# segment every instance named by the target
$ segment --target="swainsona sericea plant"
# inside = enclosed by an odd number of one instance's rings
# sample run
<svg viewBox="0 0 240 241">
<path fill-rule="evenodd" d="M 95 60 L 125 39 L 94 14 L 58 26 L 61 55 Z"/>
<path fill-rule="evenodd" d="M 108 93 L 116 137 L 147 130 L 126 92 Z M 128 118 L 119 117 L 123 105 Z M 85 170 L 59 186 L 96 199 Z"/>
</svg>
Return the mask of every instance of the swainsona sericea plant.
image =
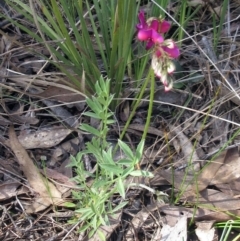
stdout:
<svg viewBox="0 0 240 241">
<path fill-rule="evenodd" d="M 156 76 L 160 78 L 162 83 L 165 87 L 165 91 L 169 91 L 173 86 L 171 74 L 175 71 L 175 66 L 172 60 L 178 58 L 180 54 L 179 49 L 175 43 L 172 39 L 167 39 L 165 40 L 163 35 L 170 29 L 170 23 L 162 18 L 156 18 L 152 17 L 146 20 L 144 15 L 144 11 L 140 11 L 138 16 L 139 22 L 136 27 L 138 31 L 137 38 L 141 41 L 146 41 L 146 50 L 153 48 L 152 63 L 152 67 Z"/>
</svg>

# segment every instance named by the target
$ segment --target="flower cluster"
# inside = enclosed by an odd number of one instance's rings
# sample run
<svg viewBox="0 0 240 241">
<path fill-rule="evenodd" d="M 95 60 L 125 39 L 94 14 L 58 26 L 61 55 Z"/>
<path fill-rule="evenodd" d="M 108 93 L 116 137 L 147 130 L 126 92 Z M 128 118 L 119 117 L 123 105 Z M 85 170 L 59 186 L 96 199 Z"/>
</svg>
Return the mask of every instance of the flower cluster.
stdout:
<svg viewBox="0 0 240 241">
<path fill-rule="evenodd" d="M 172 80 L 171 75 L 175 69 L 175 66 L 172 60 L 177 58 L 180 54 L 179 49 L 173 40 L 169 39 L 165 40 L 163 34 L 167 32 L 170 28 L 170 23 L 164 19 L 158 18 L 150 18 L 146 20 L 143 11 L 138 14 L 139 22 L 136 27 L 138 31 L 137 38 L 141 41 L 146 41 L 146 50 L 154 48 L 152 59 L 152 67 L 156 76 L 160 78 L 162 82 L 165 87 L 165 91 L 171 90 L 172 86 Z"/>
</svg>

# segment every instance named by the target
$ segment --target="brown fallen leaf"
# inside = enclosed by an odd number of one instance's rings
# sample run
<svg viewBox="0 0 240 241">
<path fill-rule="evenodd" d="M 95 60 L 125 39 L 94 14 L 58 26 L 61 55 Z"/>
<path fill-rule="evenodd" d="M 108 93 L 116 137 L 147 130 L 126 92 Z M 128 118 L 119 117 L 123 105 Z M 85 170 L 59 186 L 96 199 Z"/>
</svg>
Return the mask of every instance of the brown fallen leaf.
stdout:
<svg viewBox="0 0 240 241">
<path fill-rule="evenodd" d="M 229 151 L 230 150 L 225 150 L 215 159 L 210 162 L 206 165 L 204 166 L 197 178 L 198 182 L 198 187 L 197 187 L 192 186 L 193 190 L 195 189 L 195 191 L 197 193 L 207 188 L 207 186 L 212 184 L 212 182 L 216 176 L 219 170 L 222 165 L 226 160 L 227 154 Z M 198 188 L 196 189 L 194 188 Z"/>
<path fill-rule="evenodd" d="M 150 126 L 148 129 L 148 134 L 152 134 L 157 136 L 164 137 L 164 132 L 156 128 Z M 145 126 L 146 125 L 138 124 L 130 124 L 128 127 L 128 129 L 132 129 L 138 131 L 144 132 Z"/>
<path fill-rule="evenodd" d="M 212 185 L 222 184 L 226 183 L 230 183 L 236 180 L 240 177 L 240 167 L 239 165 L 240 159 L 237 147 L 234 147 L 223 152 L 214 160 L 211 161 L 211 163 L 205 166 L 202 171 L 198 176 L 197 181 L 198 179 L 198 192 L 204 190 L 207 186 Z"/>
<path fill-rule="evenodd" d="M 77 187 L 75 183 L 74 182 L 69 179 L 71 178 L 69 178 L 63 174 L 53 169 L 45 168 L 44 170 L 40 170 L 41 173 L 47 176 L 47 177 L 52 179 L 58 182 L 60 183 L 58 184 L 64 184 L 65 186 L 69 186 L 69 188 L 75 188 Z"/>
<path fill-rule="evenodd" d="M 164 219 L 167 224 L 171 226 L 174 226 L 181 215 L 182 215 L 186 216 L 192 220 L 201 221 L 205 221 L 209 220 L 210 221 L 215 220 L 215 222 L 219 222 L 226 221 L 230 219 L 234 219 L 234 216 L 231 215 L 235 215 L 236 217 L 240 215 L 240 210 L 233 210 L 229 213 L 224 213 L 226 212 L 216 210 L 212 210 L 205 208 L 200 207 L 196 208 L 190 208 L 178 206 L 171 206 L 167 204 L 159 207 L 159 213 L 160 211 L 163 216 L 164 214 Z"/>
<path fill-rule="evenodd" d="M 224 160 L 224 163 L 219 169 L 211 182 L 211 185 L 214 185 L 224 183 L 229 183 L 239 178 L 240 178 L 240 159 L 238 151 L 238 147 L 234 147 L 234 148 L 229 149 L 226 154 L 226 156 Z"/>
<path fill-rule="evenodd" d="M 158 174 L 160 174 L 160 176 L 164 178 L 177 189 L 181 191 L 183 191 L 183 196 L 186 198 L 190 196 L 195 196 L 195 192 L 193 191 L 192 184 L 196 182 L 193 175 L 185 175 L 185 173 L 181 172 L 173 172 L 175 173 L 173 175 L 172 171 L 164 170 L 160 170 Z M 174 178 L 173 176 L 174 175 Z"/>
<path fill-rule="evenodd" d="M 121 121 L 126 122 L 128 119 L 130 115 L 130 106 L 129 101 L 123 101 L 125 102 L 121 103 L 118 109 L 119 116 Z"/>
<path fill-rule="evenodd" d="M 146 220 L 148 219 L 151 214 L 151 207 L 149 209 L 145 207 L 143 207 L 142 210 L 141 210 L 135 215 L 131 221 L 131 224 L 127 231 L 125 235 L 125 240 L 128 241 L 134 240 L 134 235 L 135 231 L 133 230 L 139 230 L 139 228 L 141 228 Z M 156 210 L 156 209 L 154 205 L 153 209 Z"/>
<path fill-rule="evenodd" d="M 207 189 L 203 191 L 202 190 L 201 195 L 196 200 L 197 205 L 201 207 L 218 211 L 226 211 L 239 210 L 240 208 L 240 202 L 239 198 L 235 198 L 231 196 L 221 192 L 217 190 L 211 189 Z"/>
<path fill-rule="evenodd" d="M 85 95 L 82 93 L 78 91 L 72 91 L 71 89 L 67 89 L 64 85 L 62 88 L 58 86 L 48 86 L 47 89 L 40 93 L 39 93 L 32 95 L 42 99 L 43 98 L 49 99 L 66 103 L 70 103 L 80 101 L 84 101 L 85 99 Z"/>
<path fill-rule="evenodd" d="M 37 132 L 31 133 L 26 133 L 28 132 L 21 133 L 18 137 L 18 139 L 21 145 L 26 149 L 43 148 L 48 148 L 57 145 L 68 135 L 72 132 L 72 130 L 65 128 L 52 128 L 54 129 L 35 131 Z M 5 141 L 4 145 L 5 144 L 9 146 L 9 141 Z"/>
<path fill-rule="evenodd" d="M 24 115 L 24 105 L 19 103 L 18 102 L 14 103 L 14 107 L 17 109 L 13 111 L 12 112 L 9 108 L 5 100 L 1 100 L 1 105 L 5 111 L 8 115 L 11 122 L 15 123 L 28 124 L 34 125 L 38 123 L 39 121 L 36 117 Z"/>
<path fill-rule="evenodd" d="M 204 221 L 200 222 L 196 222 L 197 229 L 196 227 L 195 232 L 199 240 L 200 241 L 214 241 L 214 236 L 218 235 L 216 233 L 216 229 L 213 227 L 214 221 Z"/>
<path fill-rule="evenodd" d="M 16 195 L 16 191 L 17 189 L 20 185 L 20 183 L 18 182 L 5 182 L 7 183 L 0 184 L 0 200 L 4 200 L 12 197 Z"/>
<path fill-rule="evenodd" d="M 71 181 L 69 177 L 60 172 L 60 169 L 62 168 L 58 168 L 58 170 L 48 169 L 50 168 L 45 168 L 44 170 L 40 170 L 42 174 L 48 178 L 48 179 L 52 180 L 58 190 L 62 195 L 63 198 L 69 197 L 71 194 L 71 190 L 74 189 L 78 188 L 75 182 Z M 70 169 L 72 171 L 70 167 L 66 167 L 67 163 L 63 166 L 65 167 L 64 170 L 68 170 Z M 69 160 L 68 158 L 65 162 L 65 164 L 67 160 Z M 62 206 L 61 203 L 60 206 Z M 71 177 L 72 179 L 72 174 Z"/>
<path fill-rule="evenodd" d="M 179 219 L 176 224 L 172 227 L 164 224 L 161 231 L 161 241 L 174 241 L 178 240 L 187 241 L 187 216 L 178 216 Z"/>
<path fill-rule="evenodd" d="M 199 158 L 191 142 L 187 136 L 185 135 L 180 127 L 181 126 L 175 126 L 169 125 L 170 132 L 175 134 L 177 138 L 179 141 L 182 151 L 184 155 L 184 158 L 188 161 L 194 162 L 195 161 L 199 160 Z M 191 161 L 190 159 L 191 157 Z"/>
<path fill-rule="evenodd" d="M 59 106 L 57 102 L 43 99 L 44 100 L 41 100 L 44 104 L 45 105 L 50 109 L 53 114 L 55 118 L 60 119 L 66 124 L 71 127 L 75 127 L 79 126 L 78 118 L 70 113 L 67 109 L 62 106 Z"/>
<path fill-rule="evenodd" d="M 36 212 L 43 210 L 52 204 L 58 204 L 59 202 L 63 202 L 62 197 L 61 199 L 61 194 L 51 182 L 46 179 L 42 176 L 37 168 L 33 163 L 26 150 L 22 146 L 19 141 L 14 130 L 13 126 L 10 126 L 9 131 L 9 136 L 10 144 L 11 148 L 15 155 L 23 172 L 34 191 L 39 194 L 35 199 L 33 204 L 29 206 L 25 211 L 29 213 Z"/>
<path fill-rule="evenodd" d="M 212 182 L 212 181 L 216 175 L 217 172 L 224 162 L 227 155 L 227 151 L 222 152 L 217 158 L 213 160 L 198 173 L 192 174 L 187 174 L 183 172 L 174 172 L 174 176 L 173 178 L 173 173 L 166 170 L 160 170 L 160 175 L 165 178 L 168 182 L 175 186 L 178 189 L 183 192 L 183 196 L 186 198 L 194 196 L 199 195 L 199 191 L 200 192 L 207 188 Z"/>
<path fill-rule="evenodd" d="M 66 153 L 70 153 L 71 155 L 75 156 L 79 150 L 80 142 L 81 144 L 83 140 L 83 136 L 79 133 L 78 137 L 71 139 L 63 143 L 54 149 L 54 150 L 51 157 L 50 166 L 55 166 L 55 163 L 59 161 L 63 158 Z"/>
</svg>

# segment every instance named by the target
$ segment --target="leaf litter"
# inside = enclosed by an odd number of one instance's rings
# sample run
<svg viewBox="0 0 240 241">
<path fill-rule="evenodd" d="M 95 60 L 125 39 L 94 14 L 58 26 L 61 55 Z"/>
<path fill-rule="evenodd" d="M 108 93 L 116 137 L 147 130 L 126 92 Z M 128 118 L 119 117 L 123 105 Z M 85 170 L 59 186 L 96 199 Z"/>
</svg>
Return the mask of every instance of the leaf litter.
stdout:
<svg viewBox="0 0 240 241">
<path fill-rule="evenodd" d="M 26 208 L 27 213 L 37 212 L 46 209 L 49 205 L 53 204 L 57 205 L 59 203 L 64 201 L 61 198 L 61 194 L 52 183 L 48 181 L 41 176 L 38 169 L 36 167 L 26 151 L 22 146 L 18 140 L 15 132 L 12 125 L 9 129 L 9 135 L 11 148 L 14 153 L 21 168 L 29 183 L 34 192 L 38 194 L 35 199 L 33 204 Z"/>
<path fill-rule="evenodd" d="M 185 57 L 180 60 L 184 70 L 190 71 L 201 71 L 207 78 L 202 80 L 198 83 L 188 83 L 188 87 L 193 93 L 191 100 L 190 110 L 185 109 L 177 119 L 176 116 L 180 111 L 173 104 L 185 105 L 188 94 L 182 94 L 178 91 L 162 96 L 162 89 L 157 90 L 155 98 L 165 103 L 154 105 L 154 119 L 148 132 L 148 148 L 142 161 L 142 168 L 151 168 L 155 174 L 154 178 L 138 181 L 142 183 L 148 183 L 157 190 L 161 190 L 164 195 L 150 194 L 140 188 L 136 189 L 130 188 L 128 196 L 130 202 L 128 207 L 124 209 L 118 219 L 106 233 L 110 240 L 115 240 L 117 234 L 121 233 L 126 240 L 179 240 L 180 235 L 185 240 L 189 240 L 190 235 L 188 231 L 189 222 L 195 222 L 196 227 L 195 231 L 197 238 L 191 240 L 212 240 L 218 235 L 213 223 L 236 218 L 240 215 L 239 198 L 239 166 L 238 137 L 232 142 L 233 146 L 223 151 L 216 158 L 212 158 L 214 153 L 218 152 L 227 142 L 239 123 L 239 99 L 228 85 L 223 84 L 219 75 L 202 56 L 198 54 L 198 47 L 191 44 L 186 40 L 181 47 L 186 50 Z M 61 204 L 68 195 L 62 196 L 76 186 L 70 179 L 72 174 L 65 175 L 58 164 L 69 164 L 69 154 L 75 155 L 77 150 L 84 148 L 83 142 L 89 137 L 76 137 L 76 130 L 68 127 L 76 127 L 80 122 L 80 116 L 85 106 L 83 94 L 72 91 L 71 87 L 64 87 L 61 79 L 67 77 L 62 74 L 54 71 L 44 75 L 30 76 L 39 72 L 45 60 L 40 59 L 41 64 L 34 53 L 26 49 L 15 49 L 25 40 L 15 36 L 11 37 L 3 35 L 1 39 L 1 54 L 15 52 L 15 58 L 10 58 L 9 67 L 2 66 L 1 86 L 5 92 L 1 101 L 1 112 L 0 121 L 1 125 L 6 127 L 12 123 L 19 126 L 16 133 L 11 126 L 8 135 L 5 128 L 1 128 L 1 155 L 7 163 L 13 157 L 16 164 L 21 171 L 16 172 L 2 162 L 1 167 L 0 201 L 10 201 L 7 208 L 13 208 L 12 200 L 19 199 L 24 205 L 24 212 L 36 214 L 40 211 L 39 219 L 43 221 L 41 211 L 50 210 Z M 234 55 L 239 50 L 236 44 L 234 50 L 227 49 L 220 54 L 218 61 L 227 62 L 228 72 L 227 79 L 239 95 L 238 74 L 230 71 L 239 68 L 239 58 L 225 57 L 230 54 Z M 144 129 L 146 107 L 140 106 L 134 122 L 129 126 L 128 139 L 133 143 L 137 143 Z M 204 118 L 197 110 L 206 111 L 206 117 L 213 98 L 217 99 L 210 112 L 215 116 L 223 117 L 224 120 L 209 118 L 205 126 L 200 125 Z M 128 103 L 123 111 L 122 122 L 126 121 L 130 111 Z M 35 50 L 40 53 L 49 56 L 48 52 L 38 44 Z M 52 162 L 49 167 L 39 168 L 44 156 L 48 159 L 47 165 Z M 235 22 L 231 24 L 230 29 L 231 34 L 237 34 L 238 29 Z M 3 214 L 2 222 L 6 222 L 4 232 L 9 224 L 14 226 L 15 219 L 10 224 Z M 190 1 L 192 5 L 205 5 L 205 1 Z M 62 104 L 67 112 L 55 111 Z M 221 89 L 218 96 L 213 93 L 220 85 Z M 37 150 L 40 150 L 41 157 L 35 160 Z M 171 199 L 172 194 L 177 198 L 178 202 L 174 203 Z M 207 15 L 201 15 L 201 21 L 206 22 Z M 201 66 L 200 61 L 209 66 L 209 70 Z M 72 232 L 72 240 L 77 240 L 76 232 Z M 211 4 L 206 6 L 206 11 L 212 11 Z M 94 161 L 89 156 L 89 166 L 93 165 Z M 63 220 L 62 237 L 66 233 Z M 208 33 L 202 32 L 210 39 L 212 38 Z M 31 88 L 40 90 L 34 94 Z M 25 58 L 19 58 L 20 54 L 25 54 Z M 14 76 L 13 71 L 21 74 Z M 217 5 L 214 11 L 220 11 Z M 211 83 L 205 79 L 215 80 Z M 72 122 L 64 121 L 71 118 Z M 93 240 L 98 240 L 97 234 Z M 30 83 L 31 89 L 26 88 Z M 14 99 L 9 98 L 13 93 Z M 49 229 L 50 234 L 55 232 Z M 79 110 L 74 112 L 71 108 Z M 3 212 L 9 213 L 7 209 Z M 222 35 L 226 37 L 224 31 Z"/>
</svg>

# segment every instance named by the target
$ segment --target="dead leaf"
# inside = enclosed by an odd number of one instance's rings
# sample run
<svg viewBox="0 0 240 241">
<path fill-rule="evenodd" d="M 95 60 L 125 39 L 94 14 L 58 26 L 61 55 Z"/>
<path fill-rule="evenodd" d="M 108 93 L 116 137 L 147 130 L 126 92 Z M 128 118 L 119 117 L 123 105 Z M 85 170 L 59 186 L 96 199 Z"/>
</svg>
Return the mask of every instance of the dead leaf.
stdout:
<svg viewBox="0 0 240 241">
<path fill-rule="evenodd" d="M 213 227 L 214 221 L 203 221 L 201 222 L 197 222 L 195 223 L 197 227 L 195 230 L 195 232 L 200 241 L 212 241 L 214 240 L 215 232 L 216 234 L 216 229 Z"/>
<path fill-rule="evenodd" d="M 70 179 L 73 178 L 73 170 L 69 165 L 71 162 L 70 158 L 67 158 L 64 162 L 63 161 L 61 165 L 58 169 L 58 171 L 62 174 Z"/>
<path fill-rule="evenodd" d="M 56 86 L 48 86 L 46 90 L 45 90 L 41 93 L 36 94 L 33 96 L 36 96 L 42 99 L 43 98 L 49 98 L 49 99 L 65 103 L 69 103 L 79 101 L 84 101 L 85 99 L 85 95 L 83 94 L 82 96 L 80 92 L 74 92 L 70 90 L 63 87 L 63 88 Z"/>
<path fill-rule="evenodd" d="M 16 102 L 14 104 L 14 109 L 17 109 L 13 111 L 9 109 L 7 103 L 5 103 L 5 100 L 1 100 L 1 105 L 7 114 L 8 114 L 10 121 L 14 122 L 12 123 L 29 124 L 34 125 L 38 123 L 39 121 L 36 117 L 32 116 L 28 116 L 28 115 L 25 116 L 23 115 L 24 111 L 24 105 L 20 103 Z"/>
<path fill-rule="evenodd" d="M 211 182 L 211 185 L 213 185 L 221 183 L 229 183 L 239 178 L 240 178 L 240 159 L 238 151 L 238 147 L 234 147 L 234 148 L 229 149 L 226 154 L 226 156 L 224 160 L 224 163 L 219 169 Z"/>
<path fill-rule="evenodd" d="M 195 182 L 194 176 L 190 175 L 185 175 L 185 173 L 181 172 L 177 172 L 177 171 L 173 173 L 172 171 L 164 170 L 160 170 L 159 172 L 160 176 L 165 178 L 169 183 L 173 185 L 176 189 L 184 191 L 183 192 L 183 196 L 185 197 L 194 196 L 195 194 L 192 187 L 192 183 Z M 174 174 L 174 178 L 173 176 Z"/>
<path fill-rule="evenodd" d="M 63 201 L 61 198 L 61 194 L 52 183 L 47 180 L 43 177 L 41 175 L 39 171 L 32 161 L 25 149 L 22 146 L 17 138 L 16 134 L 13 127 L 14 126 L 10 126 L 9 131 L 9 135 L 10 145 L 12 150 L 16 156 L 20 166 L 30 185 L 36 193 L 40 194 L 39 195 L 35 200 L 33 204 L 25 210 L 29 213 L 36 212 L 40 211 L 46 208 L 50 205 L 59 203 L 59 201 Z"/>
<path fill-rule="evenodd" d="M 63 143 L 55 149 L 54 149 L 53 153 L 51 157 L 50 165 L 53 166 L 54 166 L 56 162 L 60 161 L 64 156 L 65 153 L 69 153 L 74 156 L 75 155 L 76 155 L 79 150 L 80 143 L 83 141 L 83 137 L 79 132 L 79 136 L 70 140 L 67 141 Z"/>
<path fill-rule="evenodd" d="M 200 196 L 196 199 L 196 203 L 201 207 L 206 207 L 206 208 L 218 211 L 226 211 L 239 210 L 240 208 L 240 201 L 238 198 L 234 198 L 231 196 L 221 192 L 217 190 L 211 189 L 207 189 L 203 191 L 202 191 Z"/>
<path fill-rule="evenodd" d="M 54 128 L 47 130 L 43 130 L 37 131 L 33 133 L 22 132 L 18 137 L 18 139 L 21 145 L 26 149 L 43 148 L 48 148 L 57 145 L 68 135 L 72 132 L 72 130 L 65 128 Z M 8 145 L 10 141 L 6 141 L 5 144 Z"/>
<path fill-rule="evenodd" d="M 178 240 L 187 241 L 187 217 L 185 216 L 180 216 L 179 219 L 176 224 L 172 227 L 168 225 L 163 225 L 163 227 L 161 231 L 161 241 L 174 241 Z"/>
<path fill-rule="evenodd" d="M 178 90 L 170 91 L 166 92 L 164 89 L 160 89 L 156 91 L 154 95 L 154 100 L 162 102 L 168 104 L 168 103 L 173 104 L 183 105 L 187 97 L 187 94 L 179 91 Z M 161 109 L 161 106 L 159 106 L 159 109 Z"/>
<path fill-rule="evenodd" d="M 52 169 L 46 168 L 44 170 L 40 170 L 42 174 L 46 175 L 47 178 L 49 178 L 53 179 L 58 182 L 65 185 L 65 186 L 69 186 L 69 188 L 75 188 L 77 187 L 75 183 L 71 181 L 68 177 L 57 171 Z"/>
<path fill-rule="evenodd" d="M 160 130 L 156 128 L 150 126 L 148 129 L 148 134 L 152 134 L 158 136 L 163 137 L 165 136 L 164 132 L 163 132 Z M 128 127 L 128 129 L 132 129 L 138 131 L 144 132 L 145 126 L 146 125 L 138 124 L 130 124 Z"/>
<path fill-rule="evenodd" d="M 118 109 L 119 115 L 121 121 L 126 122 L 128 119 L 130 114 L 130 110 L 129 101 L 123 101 L 125 102 L 121 103 Z"/>
<path fill-rule="evenodd" d="M 229 213 L 226 213 L 222 211 L 216 210 L 212 210 L 205 208 L 200 207 L 196 208 L 190 208 L 178 206 L 171 206 L 167 204 L 159 207 L 159 213 L 160 211 L 163 216 L 164 214 L 165 223 L 166 223 L 171 226 L 174 226 L 179 216 L 184 215 L 193 220 L 199 221 L 214 220 L 218 222 L 226 221 L 230 219 L 234 218 L 233 214 L 236 217 L 240 215 L 240 210 L 233 210 Z"/>
<path fill-rule="evenodd" d="M 17 189 L 20 185 L 20 183 L 18 182 L 5 182 L 7 183 L 0 184 L 0 200 L 4 200 L 12 197 L 16 195 L 16 191 Z"/>
<path fill-rule="evenodd" d="M 220 167 L 221 167 L 225 160 L 229 155 L 227 155 L 227 154 L 229 150 L 220 154 L 217 158 L 213 160 L 202 169 L 198 175 L 197 171 L 195 174 L 176 171 L 173 173 L 166 170 L 160 170 L 160 173 L 162 177 L 164 177 L 167 181 L 173 185 L 178 189 L 183 192 L 183 195 L 185 198 L 193 196 L 199 195 L 199 192 L 203 191 L 205 189 L 211 184 L 212 184 L 212 180 L 215 178 Z"/>
<path fill-rule="evenodd" d="M 216 82 L 220 85 L 221 85 L 221 90 L 220 95 L 226 99 L 230 100 L 238 106 L 240 106 L 240 101 L 238 97 L 230 88 L 220 84 L 222 83 L 219 81 Z M 230 81 L 227 83 L 231 84 L 232 88 L 236 90 L 236 91 L 238 95 L 240 91 L 238 87 L 231 82 Z"/>
<path fill-rule="evenodd" d="M 45 99 L 41 100 L 53 113 L 54 115 L 57 119 L 61 119 L 64 123 L 71 127 L 75 127 L 79 126 L 79 122 L 77 117 L 71 114 L 67 109 L 62 106 L 60 106 L 59 107 L 58 102 L 51 101 L 49 100 L 43 100 Z"/>
<path fill-rule="evenodd" d="M 139 228 L 141 228 L 146 220 L 148 219 L 149 215 L 151 215 L 151 207 L 149 208 L 143 207 L 143 209 L 136 214 L 132 220 L 131 223 L 130 227 L 129 227 L 127 232 L 125 236 L 126 241 L 129 241 L 134 240 L 134 235 L 135 231 L 133 230 L 139 230 Z M 153 208 L 155 209 L 155 205 Z"/>
<path fill-rule="evenodd" d="M 170 132 L 175 134 L 180 143 L 182 151 L 186 160 L 189 161 L 193 162 L 199 160 L 199 158 L 194 147 L 193 146 L 191 142 L 184 134 L 181 128 L 179 127 L 177 127 L 170 125 L 169 124 Z"/>
<path fill-rule="evenodd" d="M 216 159 L 212 160 L 211 161 L 210 163 L 205 165 L 200 173 L 197 178 L 198 182 L 198 186 L 196 190 L 192 185 L 193 190 L 194 188 L 196 193 L 197 193 L 205 189 L 209 185 L 213 182 L 212 181 L 215 177 L 216 176 L 219 169 L 225 161 L 225 159 L 229 150 L 221 153 Z"/>
<path fill-rule="evenodd" d="M 28 95 L 40 98 L 42 100 L 50 100 L 66 103 L 66 105 L 74 105 L 80 111 L 82 111 L 84 109 L 85 105 L 85 101 L 86 97 L 84 93 L 81 92 L 76 90 L 77 89 L 72 89 L 63 84 L 64 85 L 58 84 L 60 86 L 57 86 L 51 85 L 47 87 L 47 89 L 40 93 L 28 94 Z"/>
</svg>

